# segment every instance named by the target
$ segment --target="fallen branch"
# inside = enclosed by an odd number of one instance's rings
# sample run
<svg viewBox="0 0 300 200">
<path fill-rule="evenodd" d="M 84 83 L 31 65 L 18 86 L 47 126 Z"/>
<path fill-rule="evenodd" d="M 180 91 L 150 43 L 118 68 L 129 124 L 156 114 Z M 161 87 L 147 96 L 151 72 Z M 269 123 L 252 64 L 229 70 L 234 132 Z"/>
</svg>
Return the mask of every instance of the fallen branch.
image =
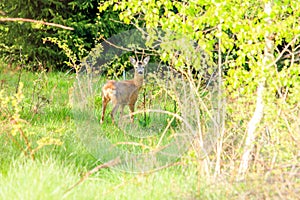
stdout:
<svg viewBox="0 0 300 200">
<path fill-rule="evenodd" d="M 86 173 L 81 179 L 72 186 L 66 190 L 64 195 L 63 198 L 64 198 L 68 195 L 71 190 L 86 180 L 89 176 L 103 168 L 106 168 L 111 167 L 115 165 L 116 165 L 121 162 L 120 156 L 115 159 L 110 161 L 103 164 L 97 166 L 91 170 Z"/>
<path fill-rule="evenodd" d="M 40 20 L 29 19 L 25 18 L 0 18 L 0 22 L 12 21 L 15 22 L 13 21 L 26 22 L 34 23 L 50 26 L 52 26 L 68 30 L 74 30 L 74 28 L 54 23 L 45 22 Z"/>
</svg>

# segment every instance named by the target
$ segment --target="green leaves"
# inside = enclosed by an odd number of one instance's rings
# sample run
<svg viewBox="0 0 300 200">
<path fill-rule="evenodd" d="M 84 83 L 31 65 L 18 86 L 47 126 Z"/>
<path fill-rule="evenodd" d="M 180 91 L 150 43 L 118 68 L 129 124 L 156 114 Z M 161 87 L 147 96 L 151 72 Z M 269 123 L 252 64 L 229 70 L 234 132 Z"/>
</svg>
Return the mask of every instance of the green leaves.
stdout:
<svg viewBox="0 0 300 200">
<path fill-rule="evenodd" d="M 281 1 L 274 1 L 269 16 L 265 12 L 263 3 L 258 1 L 227 0 L 223 1 L 206 1 L 202 0 L 192 1 L 158 1 L 150 0 L 146 1 L 124 0 L 110 0 L 108 4 L 113 6 L 114 10 L 120 12 L 120 19 L 126 23 L 133 23 L 137 26 L 144 24 L 148 30 L 157 29 L 162 29 L 163 31 L 176 33 L 194 41 L 216 61 L 217 57 L 221 56 L 223 61 L 222 65 L 227 69 L 227 81 L 228 87 L 233 89 L 242 88 L 250 94 L 254 91 L 257 84 L 258 77 L 272 77 L 272 75 L 277 69 L 275 64 L 270 68 L 264 70 L 262 59 L 264 55 L 264 50 L 266 46 L 265 41 L 266 35 L 274 35 L 274 41 L 277 46 L 281 47 L 291 41 L 296 35 L 300 33 L 299 17 L 300 13 L 299 4 L 294 1 L 287 0 Z M 162 49 L 160 56 L 162 60 L 166 61 L 171 59 L 175 49 L 167 45 L 161 45 Z M 216 55 L 219 46 L 223 55 Z M 180 58 L 177 60 L 178 66 L 184 63 Z M 272 23 L 266 23 L 267 16 L 271 18 Z M 100 11 L 104 12 L 103 6 Z"/>
<path fill-rule="evenodd" d="M 79 0 L 69 1 L 50 0 L 49 1 L 28 1 L 4 0 L 3 4 L 1 4 L 0 10 L 5 11 L 7 17 L 19 17 L 46 21 L 69 26 L 75 28 L 75 31 L 64 30 L 35 23 L 19 23 L 9 22 L 0 24 L 0 29 L 8 30 L 0 35 L 0 46 L 8 46 L 6 49 L 0 48 L 1 56 L 11 57 L 8 59 L 20 60 L 20 55 L 22 55 L 23 60 L 34 68 L 35 65 L 42 65 L 46 68 L 61 68 L 65 67 L 64 62 L 68 59 L 61 49 L 54 45 L 49 43 L 43 43 L 43 38 L 50 37 L 67 44 L 77 57 L 79 59 L 86 55 L 89 50 L 93 47 L 97 32 L 97 25 L 95 24 L 98 2 L 93 0 L 83 1 Z"/>
</svg>

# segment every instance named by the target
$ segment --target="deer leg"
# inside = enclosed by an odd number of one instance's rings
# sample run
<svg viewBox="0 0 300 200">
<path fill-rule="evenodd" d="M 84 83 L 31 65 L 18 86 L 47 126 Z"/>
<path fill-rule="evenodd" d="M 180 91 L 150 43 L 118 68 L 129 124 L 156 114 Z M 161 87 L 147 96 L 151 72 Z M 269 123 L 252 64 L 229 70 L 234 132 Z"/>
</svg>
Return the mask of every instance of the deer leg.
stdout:
<svg viewBox="0 0 300 200">
<path fill-rule="evenodd" d="M 115 104 L 112 110 L 111 115 L 112 123 L 114 124 L 115 123 L 114 116 L 119 107 L 119 104 Z"/>
<path fill-rule="evenodd" d="M 121 104 L 120 107 L 120 113 L 118 125 L 120 125 L 120 122 L 122 122 L 123 113 L 125 105 L 123 104 Z"/>
<path fill-rule="evenodd" d="M 108 101 L 109 103 L 109 99 L 104 97 L 103 96 L 102 105 L 102 114 L 100 122 L 102 124 L 104 120 L 106 108 L 107 106 Z"/>
<path fill-rule="evenodd" d="M 120 116 L 120 120 L 122 118 L 125 105 L 121 105 Z"/>
<path fill-rule="evenodd" d="M 134 110 L 134 106 L 136 105 L 132 104 L 129 104 L 130 113 L 131 123 L 135 122 L 134 121 L 134 116 L 133 114 Z"/>
</svg>

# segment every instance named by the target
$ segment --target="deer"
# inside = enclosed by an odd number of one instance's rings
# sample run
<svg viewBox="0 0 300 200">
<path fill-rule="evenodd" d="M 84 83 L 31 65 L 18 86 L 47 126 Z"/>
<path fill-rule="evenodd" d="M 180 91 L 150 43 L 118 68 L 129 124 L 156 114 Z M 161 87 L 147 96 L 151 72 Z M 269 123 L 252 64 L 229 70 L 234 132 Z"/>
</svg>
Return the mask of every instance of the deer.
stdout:
<svg viewBox="0 0 300 200">
<path fill-rule="evenodd" d="M 102 88 L 102 114 L 100 122 L 102 124 L 104 121 L 107 104 L 111 101 L 113 106 L 111 113 L 112 124 L 116 123 L 115 122 L 114 115 L 121 106 L 120 115 L 120 120 L 122 116 L 124 108 L 127 104 L 129 106 L 130 114 L 130 120 L 132 124 L 134 121 L 134 117 L 133 115 L 136 102 L 137 101 L 139 92 L 143 84 L 144 80 L 144 70 L 150 59 L 150 56 L 148 56 L 140 61 L 133 58 L 134 57 L 129 57 L 129 61 L 134 67 L 134 78 L 130 80 L 121 80 L 123 81 L 109 80 L 107 81 Z"/>
</svg>

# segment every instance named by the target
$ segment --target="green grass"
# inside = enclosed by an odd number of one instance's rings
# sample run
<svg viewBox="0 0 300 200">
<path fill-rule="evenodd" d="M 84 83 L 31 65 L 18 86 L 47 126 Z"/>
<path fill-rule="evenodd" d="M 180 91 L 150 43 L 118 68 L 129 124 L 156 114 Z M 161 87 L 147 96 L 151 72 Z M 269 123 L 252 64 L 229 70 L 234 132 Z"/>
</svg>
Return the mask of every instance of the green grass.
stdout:
<svg viewBox="0 0 300 200">
<path fill-rule="evenodd" d="M 174 167 L 145 175 L 133 174 L 121 171 L 122 167 L 117 167 L 110 169 L 104 169 L 96 173 L 66 194 L 67 189 L 79 181 L 83 174 L 100 164 L 99 159 L 98 155 L 103 152 L 103 148 L 96 148 L 92 145 L 87 145 L 83 139 L 87 131 L 85 124 L 87 122 L 91 131 L 97 130 L 95 137 L 104 137 L 112 143 L 127 141 L 133 141 L 147 144 L 147 140 L 136 138 L 131 135 L 127 135 L 116 126 L 111 124 L 111 119 L 107 115 L 107 121 L 100 127 L 98 120 L 100 114 L 101 103 L 95 111 L 90 113 L 95 122 L 87 121 L 86 116 L 74 115 L 69 98 L 70 89 L 73 85 L 75 75 L 67 75 L 61 72 L 49 73 L 35 73 L 23 71 L 20 80 L 24 85 L 23 92 L 25 98 L 21 104 L 22 109 L 21 118 L 27 121 L 23 128 L 28 135 L 32 148 L 37 147 L 38 140 L 44 137 L 49 137 L 61 140 L 62 145 L 47 145 L 38 150 L 34 155 L 36 160 L 31 160 L 29 156 L 25 156 L 23 152 L 27 148 L 21 137 L 15 137 L 15 141 L 11 140 L 7 131 L 0 134 L 0 199 L 120 199 L 174 199 L 187 196 L 194 195 L 195 181 L 194 170 L 183 169 L 179 167 Z M 2 87 L 8 95 L 13 95 L 18 82 L 19 71 L 11 72 L 0 73 L 0 79 L 5 83 Z M 142 151 L 140 147 L 131 148 L 124 145 L 121 149 L 137 153 Z M 114 158 L 109 156 L 100 160 L 107 161 Z M 187 178 L 182 172 L 191 174 L 187 183 Z M 37 112 L 33 113 L 34 106 L 38 106 Z M 139 123 L 138 117 L 135 123 Z"/>
<path fill-rule="evenodd" d="M 69 188 L 79 181 L 81 172 L 76 165 L 62 161 L 49 157 L 48 159 L 35 161 L 21 159 L 13 161 L 7 175 L 1 176 L 0 183 L 0 199 L 30 199 L 32 200 L 39 199 L 126 199 L 181 199 L 187 197 L 191 198 L 196 185 L 194 176 L 196 174 L 178 174 L 178 172 L 184 172 L 184 170 L 175 167 L 167 170 L 163 170 L 159 172 L 146 175 L 135 175 L 123 173 L 117 171 L 105 169 L 86 180 L 68 192 Z"/>
<path fill-rule="evenodd" d="M 43 199 L 147 199 L 260 199 L 290 195 L 291 199 L 296 199 L 297 187 L 299 183 L 299 178 L 281 174 L 282 170 L 278 168 L 277 174 L 265 174 L 253 173 L 248 175 L 254 178 L 244 182 L 237 182 L 233 179 L 237 164 L 232 162 L 229 157 L 223 159 L 224 163 L 221 176 L 217 179 L 213 176 L 205 177 L 203 161 L 196 157 L 194 151 L 190 152 L 183 148 L 179 150 L 183 158 L 165 156 L 176 152 L 177 146 L 171 145 L 164 149 L 163 153 L 156 155 L 156 160 L 147 161 L 148 157 L 138 157 L 140 166 L 132 166 L 130 162 L 120 164 L 108 169 L 103 169 L 91 175 L 74 188 L 68 190 L 75 184 L 90 170 L 119 156 L 124 161 L 133 161 L 130 156 L 143 153 L 147 153 L 156 148 L 160 140 L 162 146 L 172 141 L 174 134 L 180 127 L 180 123 L 176 121 L 171 122 L 172 116 L 151 113 L 145 122 L 143 113 L 136 117 L 134 124 L 128 124 L 120 129 L 117 125 L 113 125 L 109 116 L 111 104 L 108 108 L 105 124 L 100 125 L 99 120 L 101 109 L 101 99 L 99 95 L 87 98 L 92 107 L 84 107 L 83 112 L 70 101 L 75 79 L 74 75 L 61 72 L 41 73 L 35 73 L 23 71 L 20 80 L 24 85 L 23 92 L 25 99 L 20 103 L 21 113 L 21 119 L 26 121 L 21 123 L 21 128 L 28 137 L 32 149 L 37 148 L 42 139 L 56 139 L 60 141 L 60 145 L 48 144 L 44 140 L 44 146 L 34 153 L 34 160 L 24 154 L 29 150 L 20 134 L 12 135 L 10 129 L 3 129 L 3 125 L 12 126 L 10 117 L 6 118 L 0 112 L 0 199 L 22 199 L 26 200 Z M 5 90 L 5 95 L 14 95 L 18 81 L 19 71 L 12 69 L 4 71 L 5 67 L 0 68 L 0 90 Z M 149 171 L 177 161 L 179 165 L 168 167 L 149 173 L 141 173 L 142 170 Z M 175 104 L 161 105 L 171 111 L 175 109 Z M 162 138 L 164 129 L 170 121 L 170 128 Z M 98 92 L 104 79 L 94 86 Z M 209 169 L 213 172 L 214 165 L 210 164 Z M 128 173 L 129 169 L 137 173 Z M 128 115 L 128 107 L 125 111 Z M 210 155 L 212 160 L 214 155 Z"/>
</svg>

